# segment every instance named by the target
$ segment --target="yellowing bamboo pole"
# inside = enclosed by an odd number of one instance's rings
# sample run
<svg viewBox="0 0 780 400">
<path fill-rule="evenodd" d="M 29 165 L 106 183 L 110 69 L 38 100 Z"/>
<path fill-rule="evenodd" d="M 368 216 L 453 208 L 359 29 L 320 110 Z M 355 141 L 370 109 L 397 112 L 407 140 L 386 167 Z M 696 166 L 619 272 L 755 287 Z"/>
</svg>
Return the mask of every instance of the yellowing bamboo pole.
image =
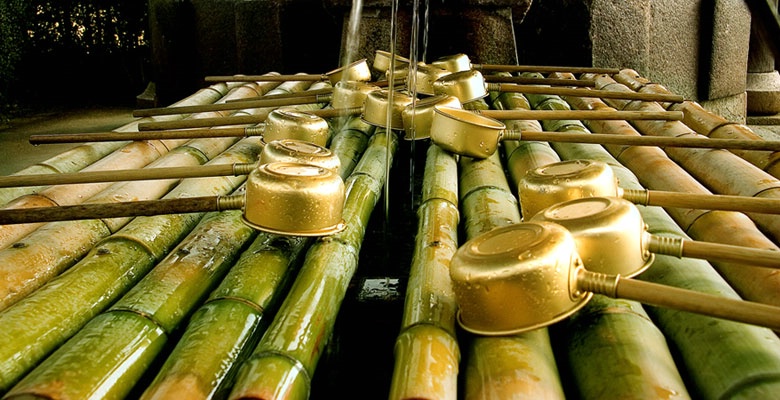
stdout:
<svg viewBox="0 0 780 400">
<path fill-rule="evenodd" d="M 415 248 L 408 281 L 401 330 L 394 349 L 395 361 L 389 399 L 457 399 L 457 380 L 460 356 L 455 327 L 456 304 L 449 274 L 449 262 L 458 247 L 458 225 L 459 219 L 457 189 L 457 162 L 454 156 L 444 151 L 434 144 L 430 144 L 427 153 L 421 201 L 418 211 L 419 222 L 415 242 Z"/>
<path fill-rule="evenodd" d="M 7 391 L 48 354 L 80 329 L 87 321 L 107 307 L 145 275 L 155 262 L 161 260 L 197 223 L 204 213 L 175 214 L 136 218 L 119 231 L 92 248 L 89 254 L 68 270 L 36 291 L 0 313 L 0 326 L 4 327 L 0 332 L 0 359 L 7 360 L 0 365 L 0 391 Z M 242 182 L 245 177 L 216 177 L 185 180 L 165 197 L 169 198 L 229 193 Z M 255 160 L 261 148 L 257 139 L 244 139 L 213 160 L 212 163 L 224 163 L 245 162 Z"/>
<path fill-rule="evenodd" d="M 142 395 L 142 399 L 189 398 L 206 398 L 220 394 L 224 397 L 232 386 L 235 372 L 266 328 L 273 312 L 282 298 L 284 291 L 294 276 L 295 266 L 310 243 L 308 239 L 301 237 L 276 235 L 260 232 L 253 244 L 244 252 L 217 289 L 210 296 L 206 303 L 195 313 L 183 335 L 153 381 Z M 357 161 L 367 146 L 368 138 L 375 128 L 365 124 L 347 123 L 345 127 L 335 135 L 331 144 L 331 151 L 351 161 L 342 163 L 341 173 L 344 178 L 350 175 Z"/>
<path fill-rule="evenodd" d="M 643 93 L 616 91 L 600 89 L 577 88 L 551 87 L 528 85 L 493 83 L 486 83 L 487 90 L 491 91 L 506 92 L 517 92 L 525 94 L 547 94 L 565 96 L 592 97 L 606 99 L 640 100 L 645 101 L 676 102 L 680 102 L 685 101 L 683 97 L 678 95 Z"/>
<path fill-rule="evenodd" d="M 88 143 L 69 150 L 51 158 L 39 164 L 45 168 L 40 170 L 34 166 L 22 170 L 13 175 L 37 174 L 43 172 L 73 172 L 85 168 L 127 144 L 118 142 L 100 145 Z M 212 103 L 225 96 L 229 90 L 239 85 L 216 84 L 204 88 L 176 103 L 180 105 L 188 105 Z M 5 204 L 14 199 L 23 195 L 33 193 L 44 189 L 40 187 L 27 187 L 29 188 L 0 189 L 0 204 Z M 137 131 L 137 124 L 142 121 L 134 121 L 124 126 L 114 130 L 118 132 L 124 132 Z"/>
<path fill-rule="evenodd" d="M 687 234 L 696 240 L 756 248 L 773 249 L 778 247 L 764 233 L 758 230 L 755 224 L 744 214 L 722 211 L 687 210 L 670 208 L 666 210 Z M 672 160 L 661 149 L 645 148 L 615 148 L 605 147 L 625 166 L 635 174 L 645 186 L 653 189 L 705 193 L 710 192 L 677 163 Z M 712 264 L 743 297 L 749 300 L 768 304 L 779 305 L 777 293 L 780 289 L 780 278 L 772 269 L 760 268 L 744 268 L 744 264 L 713 262 Z M 619 134 L 637 134 L 633 127 L 625 122 L 591 121 L 587 123 L 595 130 Z M 571 97 L 568 101 L 577 108 L 591 108 L 602 102 Z"/>
<path fill-rule="evenodd" d="M 678 104 L 664 104 L 668 110 L 682 111 L 684 115 L 683 122 L 693 130 L 702 135 L 714 138 L 732 138 L 750 140 L 764 140 L 761 136 L 745 125 L 727 120 L 721 116 L 707 110 L 698 103 L 690 101 L 686 101 Z M 774 152 L 740 151 L 734 148 L 732 152 L 775 177 L 780 178 L 780 163 L 778 163 L 778 155 Z M 665 86 L 656 83 L 652 83 L 641 77 L 634 70 L 623 70 L 613 77 L 616 81 L 636 91 L 655 93 L 672 93 Z"/>
<path fill-rule="evenodd" d="M 369 145 L 352 175 L 347 180 L 347 199 L 344 212 L 347 228 L 327 240 L 320 240 L 312 245 L 294 283 L 272 323 L 251 356 L 241 369 L 229 398 L 244 398 L 248 397 L 265 398 L 273 397 L 275 393 L 284 393 L 287 399 L 308 399 L 311 377 L 330 333 L 348 284 L 357 267 L 357 259 L 364 234 L 365 226 L 381 194 L 389 155 L 395 150 L 396 136 L 378 129 L 371 138 Z"/>
<path fill-rule="evenodd" d="M 331 95 L 327 94 L 314 94 L 307 96 L 299 96 L 284 98 L 278 98 L 238 101 L 207 105 L 175 106 L 137 110 L 132 113 L 137 117 L 145 117 L 163 115 L 192 114 L 193 113 L 232 110 L 236 110 L 252 108 L 275 107 L 313 103 L 327 103 L 331 101 Z"/>
<path fill-rule="evenodd" d="M 759 380 L 759 376 L 777 376 L 776 372 L 780 364 L 780 341 L 774 333 L 764 328 L 716 319 L 705 316 L 665 308 L 647 307 L 650 315 L 676 350 L 678 367 L 688 379 L 691 391 L 705 398 L 741 397 L 745 398 L 762 397 L 761 393 L 777 391 L 777 379 Z M 651 268 L 638 277 L 653 282 L 738 299 L 736 293 L 708 263 L 700 260 L 657 257 Z M 618 179 L 627 187 L 634 189 L 642 188 L 636 176 L 598 145 L 554 144 L 555 149 L 566 159 L 596 159 L 611 165 Z M 685 233 L 680 228 L 663 210 L 657 207 L 640 207 L 643 218 L 652 234 L 684 237 Z M 662 394 L 679 391 L 668 384 L 656 386 L 663 389 Z M 666 368 L 647 369 L 649 373 L 663 372 Z M 594 363 L 590 369 L 601 368 L 605 363 Z"/>
</svg>

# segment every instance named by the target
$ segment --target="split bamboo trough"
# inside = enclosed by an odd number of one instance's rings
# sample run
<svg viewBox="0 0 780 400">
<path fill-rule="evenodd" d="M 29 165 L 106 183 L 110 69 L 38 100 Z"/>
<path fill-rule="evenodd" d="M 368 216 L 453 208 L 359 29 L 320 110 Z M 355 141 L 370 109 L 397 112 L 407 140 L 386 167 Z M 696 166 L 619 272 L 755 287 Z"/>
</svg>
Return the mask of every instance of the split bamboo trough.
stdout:
<svg viewBox="0 0 780 400">
<path fill-rule="evenodd" d="M 219 398 L 240 399 L 375 398 L 405 399 L 610 398 L 767 398 L 780 392 L 780 277 L 775 266 L 751 262 L 749 257 L 696 258 L 654 251 L 636 277 L 585 279 L 565 298 L 577 300 L 574 309 L 542 316 L 546 303 L 527 308 L 512 296 L 491 298 L 488 294 L 512 293 L 514 262 L 494 275 L 509 272 L 510 278 L 466 283 L 453 271 L 463 264 L 463 247 L 492 234 L 480 257 L 507 255 L 522 243 L 499 232 L 533 224 L 519 189 L 530 172 L 558 163 L 588 160 L 609 166 L 624 192 L 667 191 L 745 198 L 780 200 L 780 183 L 774 151 L 560 141 L 509 137 L 490 145 L 497 149 L 475 158 L 426 137 L 409 140 L 402 128 L 367 122 L 360 113 L 341 114 L 320 96 L 332 89 L 331 73 L 298 80 L 213 78 L 207 87 L 170 106 L 190 113 L 153 113 L 115 130 L 110 141 L 87 142 L 46 162 L 18 171 L 17 177 L 59 173 L 70 178 L 80 171 L 103 177 L 98 182 L 74 181 L 62 186 L 52 181 L 0 188 L 3 210 L 114 203 L 241 195 L 247 189 L 246 171 L 235 174 L 236 164 L 252 170 L 268 145 L 260 136 L 219 132 L 226 129 L 249 130 L 280 105 L 263 100 L 312 96 L 312 101 L 284 105 L 328 120 L 326 147 L 338 157 L 344 186 L 343 229 L 326 235 L 298 236 L 264 231 L 244 222 L 241 210 L 170 212 L 136 217 L 113 215 L 100 218 L 0 225 L 0 393 L 8 398 Z M 624 137 L 686 136 L 760 141 L 746 126 L 730 123 L 689 101 L 659 103 L 613 93 L 650 93 L 667 97 L 674 94 L 629 70 L 584 70 L 520 67 L 510 73 L 488 64 L 468 64 L 489 76 L 556 80 L 556 86 L 578 77 L 609 97 L 581 96 L 582 90 L 546 92 L 492 84 L 486 96 L 462 104 L 463 112 L 484 116 L 497 111 L 516 111 L 514 119 L 501 119 L 507 130 Z M 636 205 L 645 234 L 674 241 L 700 241 L 773 254 L 780 251 L 780 214 L 700 209 L 688 204 Z M 678 112 L 682 119 L 571 119 L 587 112 Z M 137 137 L 143 126 L 187 130 L 197 127 L 197 138 Z M 137 171 L 132 180 L 112 182 L 105 174 L 124 169 L 149 170 L 146 181 Z M 508 318 L 543 318 L 528 329 L 498 329 Z M 552 276 L 523 292 L 554 293 Z M 584 265 L 574 278 L 583 276 L 592 260 L 565 255 L 568 261 Z M 483 317 L 477 330 L 468 322 L 476 315 Z M 603 245 L 594 254 L 618 252 Z M 216 173 L 184 172 L 204 167 Z"/>
</svg>

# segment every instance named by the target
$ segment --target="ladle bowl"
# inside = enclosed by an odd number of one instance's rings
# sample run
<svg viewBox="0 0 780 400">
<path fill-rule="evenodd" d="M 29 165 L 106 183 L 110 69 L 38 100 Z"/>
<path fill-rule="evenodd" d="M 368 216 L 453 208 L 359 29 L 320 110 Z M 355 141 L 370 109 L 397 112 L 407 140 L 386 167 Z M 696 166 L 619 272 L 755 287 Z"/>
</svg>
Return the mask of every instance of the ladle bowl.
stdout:
<svg viewBox="0 0 780 400">
<path fill-rule="evenodd" d="M 289 108 L 280 108 L 269 113 L 265 123 L 262 137 L 264 142 L 268 143 L 275 140 L 290 139 L 295 139 L 310 142 L 320 146 L 326 146 L 330 137 L 330 127 L 324 118 L 304 112 Z"/>
<path fill-rule="evenodd" d="M 472 69 L 471 61 L 468 55 L 461 53 L 455 54 L 441 57 L 431 63 L 431 65 L 447 70 L 454 73 L 457 72 L 467 71 Z"/>
<path fill-rule="evenodd" d="M 418 64 L 415 69 L 415 83 L 414 87 L 417 93 L 423 95 L 432 96 L 436 94 L 434 86 L 434 82 L 443 77 L 451 74 L 451 72 L 431 65 L 422 64 Z M 406 78 L 409 74 L 410 66 L 406 66 L 403 68 L 396 68 L 394 75 L 398 78 Z M 387 71 L 388 78 L 391 71 Z"/>
<path fill-rule="evenodd" d="M 612 170 L 607 164 L 592 160 L 583 159 L 564 161 L 550 164 L 528 171 L 518 183 L 518 196 L 524 220 L 530 219 L 540 211 L 555 204 L 584 197 L 597 197 L 618 196 L 618 182 Z"/>
<path fill-rule="evenodd" d="M 437 95 L 416 101 L 406 106 L 402 113 L 402 119 L 404 127 L 406 140 L 417 140 L 429 138 L 434 114 L 434 106 L 439 105 L 443 107 L 457 108 L 461 108 L 460 102 L 455 96 Z"/>
<path fill-rule="evenodd" d="M 365 58 L 353 62 L 345 66 L 337 68 L 326 73 L 330 82 L 334 85 L 338 82 L 343 81 L 370 81 L 372 77 L 370 68 Z"/>
<path fill-rule="evenodd" d="M 297 236 L 316 236 L 329 235 L 343 230 L 345 225 L 342 215 L 345 198 L 345 186 L 340 176 L 331 170 L 318 166 L 299 163 L 275 162 L 259 166 L 248 177 L 246 187 L 246 201 L 244 207 L 243 219 L 246 224 L 256 229 L 273 233 Z"/>
<path fill-rule="evenodd" d="M 486 158 L 493 154 L 497 149 L 501 132 L 505 131 L 506 125 L 500 121 L 482 116 L 467 110 L 437 105 L 433 105 L 434 111 L 430 127 L 430 134 L 431 140 L 444 149 L 450 152 L 476 158 Z"/>
<path fill-rule="evenodd" d="M 553 223 L 537 222 L 511 225 L 497 228 L 468 241 L 457 250 L 450 263 L 450 272 L 454 292 L 459 306 L 458 322 L 468 332 L 485 335 L 508 335 L 544 326 L 567 317 L 585 305 L 592 295 L 576 291 L 576 272 L 583 265 L 577 253 L 575 239 L 564 227 Z"/>
<path fill-rule="evenodd" d="M 363 82 L 357 81 L 340 81 L 334 85 L 333 92 L 331 98 L 331 104 L 333 108 L 344 108 L 363 107 L 367 96 L 370 92 L 381 89 L 378 86 Z"/>
<path fill-rule="evenodd" d="M 456 96 L 463 104 L 481 99 L 488 95 L 487 88 L 484 77 L 479 71 L 473 70 L 466 70 L 464 71 L 454 72 L 443 76 L 433 82 L 434 94 L 441 94 Z"/>
<path fill-rule="evenodd" d="M 615 298 L 633 300 L 652 305 L 671 308 L 780 330 L 780 308 L 773 306 L 636 280 L 617 275 L 594 272 L 584 268 L 572 233 L 559 224 L 545 221 L 531 221 L 496 228 L 468 241 L 455 252 L 450 264 L 450 274 L 458 307 L 458 322 L 465 330 L 479 335 L 494 336 L 516 334 L 548 326 L 569 316 L 584 306 L 595 293 Z"/>
<path fill-rule="evenodd" d="M 650 235 L 638 209 L 630 202 L 614 197 L 586 197 L 555 204 L 538 212 L 530 221 L 549 222 L 563 226 L 571 233 L 576 242 L 577 250 L 585 268 L 590 271 L 631 277 L 637 275 L 647 269 L 654 259 L 654 255 L 649 251 Z"/>
<path fill-rule="evenodd" d="M 387 72 L 390 68 L 392 57 L 391 53 L 387 51 L 381 50 L 376 50 L 373 65 L 374 70 L 383 73 Z M 411 63 L 409 59 L 396 54 L 395 57 L 395 68 L 404 67 Z"/>
<path fill-rule="evenodd" d="M 412 97 L 400 92 L 393 92 L 391 101 L 389 90 L 381 89 L 370 92 L 366 98 L 361 119 L 368 124 L 380 127 L 386 127 L 388 120 L 388 113 L 390 113 L 390 129 L 395 129 L 400 130 L 404 128 L 402 114 L 405 108 L 414 101 Z"/>
<path fill-rule="evenodd" d="M 340 171 L 341 163 L 337 155 L 327 148 L 310 142 L 293 139 L 280 139 L 266 144 L 259 156 L 258 165 L 267 164 L 277 162 L 300 163 L 314 165 L 334 171 L 338 175 Z"/>
</svg>

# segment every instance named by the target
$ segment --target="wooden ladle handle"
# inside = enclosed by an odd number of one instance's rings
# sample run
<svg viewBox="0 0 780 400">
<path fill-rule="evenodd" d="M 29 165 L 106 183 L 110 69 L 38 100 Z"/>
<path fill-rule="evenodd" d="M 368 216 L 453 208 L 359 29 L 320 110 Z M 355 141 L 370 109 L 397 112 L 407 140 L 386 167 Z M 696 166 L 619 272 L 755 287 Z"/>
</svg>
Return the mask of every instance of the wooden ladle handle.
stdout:
<svg viewBox="0 0 780 400">
<path fill-rule="evenodd" d="M 155 215 L 218 211 L 243 208 L 244 196 L 233 195 L 235 196 L 210 196 L 152 200 L 136 201 L 113 203 L 87 204 L 53 207 L 41 207 L 21 209 L 8 209 L 0 210 L 0 225 L 30 223 L 124 217 L 147 216 Z"/>
<path fill-rule="evenodd" d="M 601 294 L 614 298 L 632 300 L 651 305 L 691 312 L 708 316 L 780 330 L 780 307 L 759 303 L 733 299 L 649 282 L 623 278 L 619 275 L 610 275 L 592 272 L 581 269 L 577 275 L 577 286 L 579 290 Z"/>
</svg>

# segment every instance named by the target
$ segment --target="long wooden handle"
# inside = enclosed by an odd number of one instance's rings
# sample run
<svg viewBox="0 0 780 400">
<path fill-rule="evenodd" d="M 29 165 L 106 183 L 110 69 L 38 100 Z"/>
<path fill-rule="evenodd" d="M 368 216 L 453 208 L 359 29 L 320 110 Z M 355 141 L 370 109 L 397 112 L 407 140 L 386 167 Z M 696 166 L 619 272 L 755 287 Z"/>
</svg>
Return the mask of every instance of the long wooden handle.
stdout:
<svg viewBox="0 0 780 400">
<path fill-rule="evenodd" d="M 197 197 L 136 201 L 113 203 L 87 204 L 53 207 L 41 207 L 21 209 L 8 209 L 0 210 L 0 225 L 11 224 L 34 223 L 90 219 L 128 217 L 200 212 L 219 211 L 230 209 L 240 209 L 243 204 L 243 196 L 207 196 L 205 197 Z"/>
<path fill-rule="evenodd" d="M 267 118 L 270 111 L 254 115 L 241 115 L 222 117 L 199 118 L 169 121 L 157 121 L 141 123 L 138 124 L 138 131 L 163 130 L 198 128 L 234 125 L 252 125 L 264 122 Z"/>
<path fill-rule="evenodd" d="M 780 214 L 780 199 L 751 197 L 730 195 L 687 193 L 664 191 L 628 189 L 623 189 L 623 198 L 637 204 L 650 206 L 673 207 L 696 209 L 703 209 L 776 214 Z"/>
<path fill-rule="evenodd" d="M 328 76 L 323 74 L 319 75 L 315 74 L 290 74 L 286 75 L 239 75 L 217 76 L 205 76 L 205 82 L 275 82 L 298 81 L 319 81 L 328 80 Z"/>
<path fill-rule="evenodd" d="M 566 79 L 552 78 L 541 78 L 527 77 L 509 76 L 489 75 L 485 75 L 484 78 L 486 82 L 504 83 L 527 84 L 541 85 L 562 86 L 593 87 L 595 87 L 595 80 Z"/>
<path fill-rule="evenodd" d="M 526 65 L 514 65 L 492 64 L 471 64 L 472 68 L 477 70 L 490 71 L 521 72 L 537 72 L 542 73 L 565 72 L 569 72 L 575 74 L 585 73 L 604 74 L 616 74 L 620 72 L 620 69 L 614 68 L 585 67 L 567 66 L 548 66 Z"/>
<path fill-rule="evenodd" d="M 653 253 L 713 261 L 732 262 L 746 265 L 780 269 L 780 251 L 708 242 L 687 240 L 679 237 L 664 237 L 651 235 L 648 245 L 648 250 Z"/>
<path fill-rule="evenodd" d="M 0 176 L 0 188 L 31 186 L 40 186 L 105 182 L 168 179 L 177 179 L 218 176 L 236 176 L 249 174 L 256 164 L 236 163 L 232 164 L 222 164 L 198 166 L 133 169 L 101 171 L 93 171 L 57 174 L 45 174 L 23 175 Z"/>
<path fill-rule="evenodd" d="M 648 282 L 623 278 L 619 276 L 602 274 L 581 270 L 578 275 L 577 283 L 578 289 L 605 295 L 610 297 L 637 301 L 646 304 L 695 313 L 728 320 L 766 327 L 775 330 L 780 330 L 780 308 L 765 304 L 734 299 Z"/>
<path fill-rule="evenodd" d="M 330 95 L 309 95 L 286 98 L 249 100 L 238 102 L 229 102 L 214 104 L 183 106 L 154 108 L 134 110 L 133 117 L 145 117 L 165 115 L 190 114 L 202 112 L 207 112 L 231 110 L 236 110 L 252 108 L 274 107 L 315 103 L 326 103 L 330 101 Z"/>
<path fill-rule="evenodd" d="M 170 130 L 127 132 L 105 132 L 62 134 L 46 134 L 30 135 L 29 142 L 34 145 L 60 143 L 102 142 L 109 141 L 148 140 L 192 139 L 201 138 L 226 137 L 245 137 L 262 135 L 263 131 L 263 126 L 256 126 L 254 127 L 230 128 L 186 129 L 184 130 Z"/>
<path fill-rule="evenodd" d="M 565 119 L 588 120 L 682 120 L 684 115 L 679 111 L 629 111 L 607 110 L 479 110 L 474 112 L 496 119 L 503 120 L 561 120 Z"/>
<path fill-rule="evenodd" d="M 668 147 L 701 148 L 730 149 L 757 150 L 776 151 L 780 150 L 780 141 L 773 141 L 742 139 L 717 139 L 702 137 L 673 137 L 616 135 L 608 134 L 588 134 L 565 132 L 535 131 L 518 131 L 506 130 L 501 135 L 501 140 L 521 140 L 578 143 L 587 143 L 609 145 L 651 146 Z"/>
<path fill-rule="evenodd" d="M 683 97 L 678 95 L 670 94 L 643 93 L 602 90 L 583 88 L 547 87 L 543 86 L 523 85 L 495 83 L 487 83 L 487 90 L 505 92 L 515 92 L 531 94 L 544 94 L 568 96 L 606 98 L 632 100 L 668 102 L 679 103 L 684 101 Z"/>
</svg>

